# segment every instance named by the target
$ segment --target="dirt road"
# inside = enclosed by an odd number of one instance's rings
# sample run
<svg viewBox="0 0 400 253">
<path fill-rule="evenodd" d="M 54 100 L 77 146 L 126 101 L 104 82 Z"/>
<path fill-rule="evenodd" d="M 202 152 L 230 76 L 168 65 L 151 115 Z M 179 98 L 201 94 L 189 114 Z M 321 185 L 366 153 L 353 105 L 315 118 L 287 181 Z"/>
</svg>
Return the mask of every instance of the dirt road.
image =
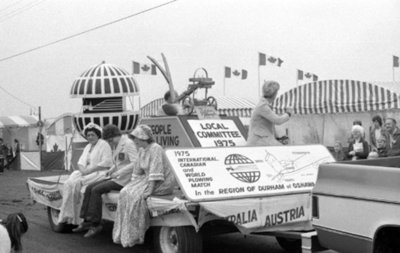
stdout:
<svg viewBox="0 0 400 253">
<path fill-rule="evenodd" d="M 51 231 L 48 223 L 46 210 L 44 206 L 39 204 L 32 204 L 26 185 L 26 181 L 28 177 L 34 177 L 52 175 L 56 175 L 65 172 L 38 172 L 16 171 L 7 171 L 2 175 L 0 175 L 0 218 L 5 218 L 9 213 L 16 212 L 23 212 L 27 217 L 29 224 L 29 230 L 23 238 L 24 253 L 92 253 L 121 252 L 140 253 L 151 252 L 151 245 L 136 246 L 132 248 L 123 248 L 119 245 L 114 244 L 111 239 L 112 227 L 111 223 L 105 225 L 105 229 L 100 234 L 94 238 L 86 239 L 82 237 L 82 234 L 61 234 Z M 278 245 L 274 238 L 263 236 L 244 236 L 236 233 L 227 235 L 218 236 L 208 239 L 204 243 L 204 252 L 215 253 L 240 253 L 244 252 L 261 253 L 282 253 L 284 252 Z M 328 253 L 332 251 L 325 251 Z"/>
</svg>

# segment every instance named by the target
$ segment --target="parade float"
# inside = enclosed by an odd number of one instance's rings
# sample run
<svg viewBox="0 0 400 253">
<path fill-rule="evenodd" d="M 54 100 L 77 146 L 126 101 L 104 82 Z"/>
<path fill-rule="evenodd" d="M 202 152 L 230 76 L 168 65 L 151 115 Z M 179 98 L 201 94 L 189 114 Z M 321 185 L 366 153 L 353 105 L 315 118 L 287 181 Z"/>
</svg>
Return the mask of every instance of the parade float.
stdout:
<svg viewBox="0 0 400 253">
<path fill-rule="evenodd" d="M 202 67 L 189 80 L 187 91 L 172 99 L 183 107 L 183 113 L 178 116 L 174 110 L 170 110 L 170 115 L 144 118 L 139 121 L 151 127 L 158 142 L 166 148 L 166 156 L 179 185 L 174 194 L 167 196 L 150 196 L 147 202 L 152 219 L 151 224 L 155 252 L 202 253 L 202 236 L 230 232 L 239 232 L 245 234 L 263 234 L 276 236 L 280 245 L 289 251 L 311 252 L 312 237 L 316 235 L 311 224 L 311 191 L 316 181 L 319 164 L 335 161 L 327 149 L 319 145 L 302 146 L 246 147 L 246 130 L 238 117 L 222 115 L 218 113 L 218 102 L 214 97 L 208 96 L 208 90 L 213 87 L 214 82 Z M 107 94 L 107 89 L 102 89 L 107 82 L 88 81 L 86 76 L 102 76 L 105 71 L 95 69 L 86 72 L 74 83 L 71 94 L 82 97 L 84 108 L 83 113 L 76 115 L 74 121 L 77 129 L 83 129 L 84 124 L 94 121 L 99 124 L 114 123 L 126 131 L 135 126 L 136 118 L 138 114 L 134 111 L 117 111 L 105 112 L 106 108 L 96 111 L 104 101 L 110 101 L 111 94 L 101 98 L 101 94 Z M 50 226 L 56 232 L 63 232 L 71 229 L 71 225 L 58 223 L 58 215 L 62 200 L 62 185 L 69 175 L 56 176 L 28 179 L 28 186 L 32 199 L 47 206 Z M 103 195 L 103 219 L 113 221 L 116 214 L 119 192 L 112 192 Z M 149 57 L 165 77 L 171 92 L 174 88 L 166 59 L 163 57 L 164 67 L 152 58 Z M 118 99 L 120 106 L 125 96 L 121 93 Z M 137 89 L 127 90 L 132 95 L 137 94 Z M 120 86 L 113 86 L 114 91 Z M 132 114 L 134 120 L 129 119 Z"/>
</svg>

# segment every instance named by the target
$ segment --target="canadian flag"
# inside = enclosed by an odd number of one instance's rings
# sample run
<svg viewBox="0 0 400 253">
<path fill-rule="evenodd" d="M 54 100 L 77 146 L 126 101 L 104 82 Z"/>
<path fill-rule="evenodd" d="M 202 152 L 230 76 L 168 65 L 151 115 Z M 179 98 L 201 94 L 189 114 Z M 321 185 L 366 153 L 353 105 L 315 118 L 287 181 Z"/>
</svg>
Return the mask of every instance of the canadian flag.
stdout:
<svg viewBox="0 0 400 253">
<path fill-rule="evenodd" d="M 259 66 L 264 66 L 268 64 L 270 65 L 274 65 L 278 67 L 281 67 L 283 60 L 281 58 L 268 55 L 267 55 L 263 53 L 259 53 Z"/>
<path fill-rule="evenodd" d="M 138 62 L 133 61 L 133 74 L 144 74 L 153 75 L 157 75 L 156 66 L 153 64 L 142 64 Z"/>
<path fill-rule="evenodd" d="M 224 77 L 227 78 L 231 78 L 233 76 L 239 78 L 241 78 L 243 80 L 247 79 L 248 73 L 248 71 L 244 69 L 240 69 L 242 70 L 240 71 L 236 69 L 234 70 L 233 71 L 231 67 L 225 67 L 225 73 Z"/>
<path fill-rule="evenodd" d="M 297 80 L 311 80 L 312 78 L 312 81 L 318 81 L 318 76 L 315 74 L 308 72 L 305 73 L 303 70 L 299 70 L 298 68 L 297 73 Z"/>
</svg>

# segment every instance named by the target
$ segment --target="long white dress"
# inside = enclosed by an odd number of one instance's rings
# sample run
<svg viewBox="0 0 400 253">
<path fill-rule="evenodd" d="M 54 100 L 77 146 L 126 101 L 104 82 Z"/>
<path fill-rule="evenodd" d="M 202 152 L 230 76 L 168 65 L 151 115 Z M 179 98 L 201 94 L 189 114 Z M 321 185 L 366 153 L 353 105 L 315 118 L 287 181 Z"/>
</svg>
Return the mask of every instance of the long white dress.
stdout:
<svg viewBox="0 0 400 253">
<path fill-rule="evenodd" d="M 99 171 L 83 176 L 79 170 L 73 172 L 70 176 L 64 183 L 62 194 L 63 199 L 61 207 L 58 221 L 77 225 L 83 221 L 79 216 L 82 203 L 81 192 L 83 192 L 87 185 L 98 181 L 104 179 L 107 170 Z M 105 167 L 112 167 L 112 153 L 110 145 L 106 141 L 99 139 L 93 148 L 90 143 L 86 146 L 77 164 L 82 166 L 86 169 L 87 168 L 98 166 Z"/>
<path fill-rule="evenodd" d="M 176 184 L 175 179 L 168 165 L 165 154 L 161 146 L 155 143 L 151 143 L 146 149 L 140 149 L 137 161 L 132 176 L 132 181 L 121 190 L 119 197 L 116 217 L 114 222 L 113 235 L 113 241 L 120 244 L 124 247 L 130 247 L 136 244 L 142 244 L 144 241 L 144 235 L 150 224 L 150 218 L 146 200 L 143 198 L 143 194 L 150 181 L 156 181 L 152 195 L 164 195 L 171 194 L 173 189 Z"/>
<path fill-rule="evenodd" d="M 6 227 L 0 224 L 0 253 L 10 253 L 11 251 L 11 243 L 9 235 L 7 230 Z"/>
</svg>

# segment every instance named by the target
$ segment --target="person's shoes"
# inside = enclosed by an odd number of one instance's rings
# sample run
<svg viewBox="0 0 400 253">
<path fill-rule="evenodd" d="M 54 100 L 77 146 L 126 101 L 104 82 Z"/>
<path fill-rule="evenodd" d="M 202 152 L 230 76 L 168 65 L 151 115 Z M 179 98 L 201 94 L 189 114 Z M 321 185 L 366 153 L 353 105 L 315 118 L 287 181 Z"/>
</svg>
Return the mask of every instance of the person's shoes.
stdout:
<svg viewBox="0 0 400 253">
<path fill-rule="evenodd" d="M 95 227 L 91 227 L 88 232 L 84 235 L 85 238 L 89 238 L 94 236 L 101 232 L 103 228 L 102 225 L 99 225 Z"/>
<path fill-rule="evenodd" d="M 90 227 L 90 223 L 86 222 L 81 223 L 78 227 L 77 227 L 73 229 L 72 228 L 72 232 L 76 233 L 81 232 L 87 231 Z"/>
</svg>

